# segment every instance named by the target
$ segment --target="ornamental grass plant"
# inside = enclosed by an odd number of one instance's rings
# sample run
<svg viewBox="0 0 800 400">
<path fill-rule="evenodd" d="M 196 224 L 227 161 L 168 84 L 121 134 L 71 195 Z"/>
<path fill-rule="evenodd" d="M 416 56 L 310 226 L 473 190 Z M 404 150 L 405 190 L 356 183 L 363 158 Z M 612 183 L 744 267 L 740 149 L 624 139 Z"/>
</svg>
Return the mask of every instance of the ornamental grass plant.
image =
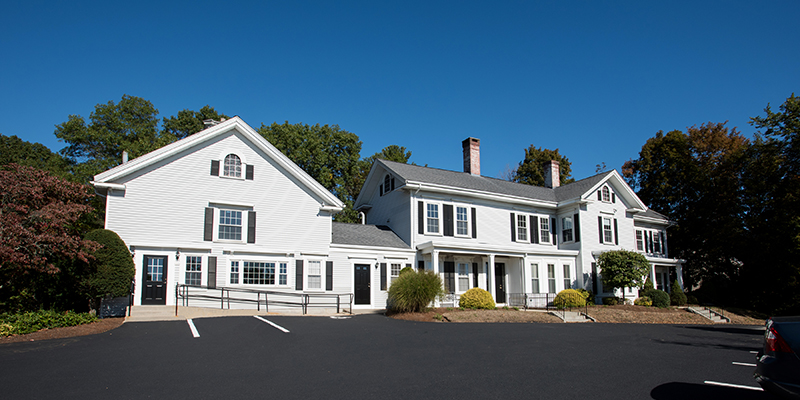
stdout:
<svg viewBox="0 0 800 400">
<path fill-rule="evenodd" d="M 444 291 L 441 278 L 436 274 L 431 271 L 425 270 L 423 271 L 413 271 L 401 274 L 392 284 L 388 292 L 390 309 L 397 312 L 417 312 L 422 311 L 427 308 L 429 304 L 437 298 L 444 295 Z"/>
</svg>

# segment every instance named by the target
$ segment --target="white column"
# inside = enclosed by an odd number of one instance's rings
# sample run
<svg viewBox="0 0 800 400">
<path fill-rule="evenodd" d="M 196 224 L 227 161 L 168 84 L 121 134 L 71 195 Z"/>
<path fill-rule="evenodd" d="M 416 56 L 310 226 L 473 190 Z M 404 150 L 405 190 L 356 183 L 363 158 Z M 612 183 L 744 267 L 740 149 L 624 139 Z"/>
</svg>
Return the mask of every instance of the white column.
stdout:
<svg viewBox="0 0 800 400">
<path fill-rule="evenodd" d="M 494 299 L 496 298 L 496 293 L 494 281 L 495 277 L 495 258 L 494 254 L 489 254 L 489 266 L 487 275 L 489 291 Z"/>
<path fill-rule="evenodd" d="M 676 267 L 676 273 L 678 282 L 682 290 L 685 290 L 685 288 L 682 275 L 682 264 L 677 264 Z"/>
<path fill-rule="evenodd" d="M 521 293 L 527 293 L 527 283 L 531 282 L 530 276 L 530 272 L 528 268 L 529 263 L 524 255 L 521 259 L 522 266 L 521 264 L 522 271 L 521 276 L 522 281 L 521 286 Z"/>
</svg>

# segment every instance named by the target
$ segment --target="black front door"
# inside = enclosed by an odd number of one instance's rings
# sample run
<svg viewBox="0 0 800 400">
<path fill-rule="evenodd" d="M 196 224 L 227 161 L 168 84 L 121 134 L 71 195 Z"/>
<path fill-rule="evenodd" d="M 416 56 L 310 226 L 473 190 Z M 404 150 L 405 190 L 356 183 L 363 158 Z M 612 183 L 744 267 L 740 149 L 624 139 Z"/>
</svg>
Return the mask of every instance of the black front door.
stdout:
<svg viewBox="0 0 800 400">
<path fill-rule="evenodd" d="M 355 296 L 354 300 L 356 304 L 370 304 L 370 265 L 366 264 L 355 264 L 354 268 Z"/>
<path fill-rule="evenodd" d="M 166 304 L 166 293 L 167 287 L 166 283 L 167 275 L 167 256 L 149 256 L 145 255 L 144 259 L 142 297 L 142 305 L 161 305 Z"/>
<path fill-rule="evenodd" d="M 504 263 L 495 263 L 495 281 L 496 303 L 506 303 L 505 280 L 505 267 Z"/>
</svg>

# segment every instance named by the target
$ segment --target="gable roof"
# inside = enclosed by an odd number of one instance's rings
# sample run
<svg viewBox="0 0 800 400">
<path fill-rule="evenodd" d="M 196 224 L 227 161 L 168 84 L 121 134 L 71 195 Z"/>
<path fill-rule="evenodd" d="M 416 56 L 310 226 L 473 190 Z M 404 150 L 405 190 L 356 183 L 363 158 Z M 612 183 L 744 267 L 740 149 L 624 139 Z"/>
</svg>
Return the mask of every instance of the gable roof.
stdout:
<svg viewBox="0 0 800 400">
<path fill-rule="evenodd" d="M 332 244 L 354 245 L 412 249 L 408 245 L 387 226 L 377 225 L 368 225 L 332 222 Z"/>
<path fill-rule="evenodd" d="M 643 210 L 647 208 L 624 181 L 616 170 L 602 173 L 552 189 L 550 188 L 517 183 L 468 173 L 426 167 L 378 159 L 374 163 L 365 183 L 369 181 L 378 166 L 400 178 L 404 184 L 411 186 L 418 185 L 428 188 L 437 187 L 476 194 L 498 195 L 510 198 L 524 199 L 554 206 L 572 200 L 579 201 L 585 198 L 602 184 L 610 181 L 630 203 Z M 355 203 L 360 204 L 361 194 Z"/>
<path fill-rule="evenodd" d="M 331 208 L 331 211 L 338 211 L 344 208 L 344 203 L 282 153 L 239 117 L 236 116 L 225 121 L 127 162 L 96 175 L 91 183 L 98 188 L 113 188 L 124 189 L 124 185 L 114 182 L 120 179 L 186 150 L 196 146 L 201 146 L 205 143 L 217 137 L 235 130 L 259 149 L 289 174 L 315 194 L 323 201 L 323 206 Z"/>
</svg>

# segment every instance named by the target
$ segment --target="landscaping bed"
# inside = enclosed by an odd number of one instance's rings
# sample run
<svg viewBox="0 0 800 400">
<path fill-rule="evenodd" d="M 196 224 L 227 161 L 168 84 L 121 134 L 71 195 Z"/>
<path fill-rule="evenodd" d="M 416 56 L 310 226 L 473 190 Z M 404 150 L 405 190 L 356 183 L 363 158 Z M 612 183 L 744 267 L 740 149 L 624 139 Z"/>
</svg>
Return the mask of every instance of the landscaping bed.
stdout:
<svg viewBox="0 0 800 400">
<path fill-rule="evenodd" d="M 0 337 L 0 344 L 19 342 L 24 342 L 64 338 L 102 333 L 118 327 L 124 322 L 124 318 L 107 318 L 100 319 L 88 324 L 66 327 L 43 329 L 29 334 Z"/>
</svg>

